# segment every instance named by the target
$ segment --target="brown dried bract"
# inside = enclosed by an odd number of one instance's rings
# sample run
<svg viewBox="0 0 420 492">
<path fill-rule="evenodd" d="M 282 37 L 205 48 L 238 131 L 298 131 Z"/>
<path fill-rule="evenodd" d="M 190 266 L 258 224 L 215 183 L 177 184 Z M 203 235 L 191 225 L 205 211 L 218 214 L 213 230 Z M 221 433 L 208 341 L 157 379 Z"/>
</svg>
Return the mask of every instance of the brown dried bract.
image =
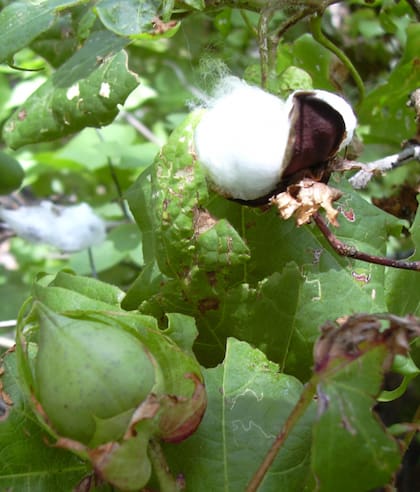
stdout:
<svg viewBox="0 0 420 492">
<path fill-rule="evenodd" d="M 400 317 L 390 314 L 367 314 L 361 313 L 341 320 L 338 326 L 330 322 L 321 327 L 321 335 L 314 347 L 314 354 L 315 370 L 319 372 L 325 369 L 333 360 L 342 359 L 352 360 L 376 346 L 385 345 L 389 352 L 389 356 L 384 363 L 384 369 L 388 370 L 396 354 L 406 354 L 409 349 L 409 340 L 420 335 L 420 320 L 412 316 Z M 387 321 L 389 325 L 388 329 L 384 329 L 382 321 Z"/>
<path fill-rule="evenodd" d="M 272 198 L 270 202 L 277 207 L 282 218 L 287 219 L 294 216 L 298 227 L 309 222 L 314 214 L 321 208 L 325 209 L 328 220 L 335 226 L 338 226 L 337 218 L 338 212 L 333 206 L 332 203 L 343 195 L 340 191 L 325 184 L 306 178 L 299 182 L 288 187 L 286 191 L 279 194 Z"/>
<path fill-rule="evenodd" d="M 165 22 L 161 19 L 159 17 L 155 17 L 153 20 L 154 34 L 159 35 L 165 34 L 167 31 L 173 28 L 177 25 L 178 21 L 174 20 L 168 21 L 170 22 Z"/>
</svg>

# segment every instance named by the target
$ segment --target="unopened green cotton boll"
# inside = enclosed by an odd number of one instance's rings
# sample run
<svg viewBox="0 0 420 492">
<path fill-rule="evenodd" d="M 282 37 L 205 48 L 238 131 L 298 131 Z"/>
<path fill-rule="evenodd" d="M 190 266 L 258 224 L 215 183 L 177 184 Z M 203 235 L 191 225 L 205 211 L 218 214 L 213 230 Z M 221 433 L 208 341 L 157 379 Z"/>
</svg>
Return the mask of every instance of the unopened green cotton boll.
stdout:
<svg viewBox="0 0 420 492">
<path fill-rule="evenodd" d="M 113 326 L 87 319 L 74 319 L 54 313 L 44 306 L 39 306 L 40 333 L 39 338 L 39 348 L 36 358 L 35 369 L 36 395 L 54 430 L 60 435 L 88 444 L 95 434 L 98 420 L 114 419 L 109 421 L 109 430 L 103 422 L 101 432 L 104 442 L 121 438 L 127 427 L 132 412 L 149 394 L 156 382 L 158 367 L 152 356 L 137 338 L 117 325 Z"/>
</svg>

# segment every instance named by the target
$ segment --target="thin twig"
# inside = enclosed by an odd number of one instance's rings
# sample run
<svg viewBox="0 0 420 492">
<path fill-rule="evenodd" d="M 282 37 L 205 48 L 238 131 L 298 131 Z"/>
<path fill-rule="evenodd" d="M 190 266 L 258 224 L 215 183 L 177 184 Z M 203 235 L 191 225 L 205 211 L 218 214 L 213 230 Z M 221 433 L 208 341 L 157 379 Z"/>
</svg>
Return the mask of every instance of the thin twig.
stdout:
<svg viewBox="0 0 420 492">
<path fill-rule="evenodd" d="M 254 475 L 246 488 L 246 492 L 253 492 L 257 491 L 265 476 L 291 432 L 297 422 L 304 414 L 313 400 L 313 398 L 316 392 L 317 379 L 314 375 L 305 387 L 300 397 L 276 438 L 257 471 Z"/>
<path fill-rule="evenodd" d="M 149 443 L 148 454 L 152 463 L 153 469 L 158 480 L 161 492 L 181 492 L 184 488 L 182 480 L 178 480 L 172 476 L 164 454 L 158 441 L 153 438 Z"/>
<path fill-rule="evenodd" d="M 298 10 L 295 14 L 288 16 L 284 23 L 280 27 L 277 32 L 276 37 L 279 43 L 281 38 L 289 28 L 296 24 L 301 20 L 307 17 L 316 13 L 321 14 L 329 6 L 340 2 L 340 0 L 327 0 L 321 3 L 315 2 L 312 4 L 306 4 L 305 7 Z"/>
<path fill-rule="evenodd" d="M 90 268 L 91 268 L 91 273 L 93 278 L 97 278 L 97 273 L 94 261 L 93 255 L 92 248 L 88 247 L 87 250 Z"/>
<path fill-rule="evenodd" d="M 420 261 L 412 261 L 400 260 L 368 254 L 360 251 L 354 247 L 346 244 L 339 240 L 330 230 L 325 220 L 320 214 L 319 212 L 313 213 L 313 219 L 323 235 L 331 246 L 339 255 L 356 259 L 362 261 L 390 267 L 415 271 L 420 271 Z"/>
<path fill-rule="evenodd" d="M 161 147 L 162 143 L 153 133 L 152 131 L 130 113 L 120 108 L 119 114 L 134 128 L 143 136 L 148 140 L 153 143 Z"/>
<path fill-rule="evenodd" d="M 411 160 L 420 160 L 420 145 L 412 145 L 414 146 L 407 147 L 400 152 L 377 160 L 366 164 L 349 162 L 349 164 L 358 165 L 363 168 L 348 180 L 355 189 L 361 189 L 365 188 L 374 175 L 380 173 L 393 169 Z"/>
<path fill-rule="evenodd" d="M 126 203 L 124 199 L 121 187 L 113 164 L 111 159 L 107 154 L 107 160 L 108 166 L 112 180 L 116 189 L 117 195 L 121 210 L 125 219 L 130 221 L 131 219 L 130 215 L 127 208 Z M 96 128 L 96 133 L 101 141 L 104 142 L 105 140 L 100 130 Z"/>
<path fill-rule="evenodd" d="M 174 73 L 183 87 L 193 94 L 193 96 L 200 100 L 207 100 L 208 95 L 190 83 L 181 68 L 177 64 L 170 60 L 166 60 L 162 63 L 172 69 Z"/>
<path fill-rule="evenodd" d="M 414 429 L 413 430 L 407 433 L 404 439 L 404 444 L 406 450 L 409 446 L 415 436 L 418 430 Z M 416 411 L 413 417 L 413 423 L 418 425 L 419 423 L 420 425 L 420 406 L 419 406 Z"/>
<path fill-rule="evenodd" d="M 260 55 L 261 77 L 261 87 L 266 88 L 269 73 L 270 69 L 270 53 L 269 24 L 276 10 L 276 6 L 272 2 L 268 2 L 267 8 L 262 9 L 258 25 L 258 42 Z"/>
<path fill-rule="evenodd" d="M 321 24 L 322 20 L 322 16 L 318 14 L 312 17 L 310 21 L 311 31 L 314 39 L 323 46 L 334 54 L 340 60 L 350 73 L 356 85 L 359 92 L 359 103 L 364 99 L 365 91 L 363 82 L 357 70 L 351 61 L 343 51 L 339 48 L 324 35 Z"/>
<path fill-rule="evenodd" d="M 258 31 L 252 24 L 245 10 L 241 9 L 240 12 L 240 14 L 243 20 L 248 29 L 254 36 L 258 37 Z"/>
</svg>

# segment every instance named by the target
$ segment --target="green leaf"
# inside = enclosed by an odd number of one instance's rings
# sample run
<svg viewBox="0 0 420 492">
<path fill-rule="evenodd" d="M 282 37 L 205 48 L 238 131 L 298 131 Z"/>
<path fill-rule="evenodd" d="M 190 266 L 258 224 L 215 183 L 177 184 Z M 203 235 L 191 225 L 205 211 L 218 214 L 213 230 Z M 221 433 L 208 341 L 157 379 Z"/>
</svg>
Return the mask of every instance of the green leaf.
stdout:
<svg viewBox="0 0 420 492">
<path fill-rule="evenodd" d="M 113 0 L 101 0 L 96 4 L 96 9 L 99 17 L 106 28 L 121 36 L 137 36 L 143 33 L 148 32 L 153 28 L 152 23 L 153 19 L 159 16 L 159 9 L 161 2 L 158 0 L 130 0 L 123 2 L 116 2 Z"/>
<path fill-rule="evenodd" d="M 308 34 L 304 34 L 297 39 L 290 46 L 280 43 L 278 48 L 276 72 L 280 75 L 292 65 L 301 69 L 311 77 L 313 86 L 318 89 L 324 89 L 336 92 L 336 89 L 330 80 L 330 73 L 333 56 L 328 50 L 313 39 L 312 35 Z"/>
<path fill-rule="evenodd" d="M 59 67 L 63 63 L 80 47 L 80 40 L 85 38 L 82 36 L 78 36 L 78 30 L 81 20 L 73 15 L 77 7 L 73 9 L 64 12 L 60 12 L 60 15 L 56 16 L 55 21 L 49 29 L 39 35 L 31 42 L 30 47 L 33 51 L 39 55 L 55 68 Z M 95 20 L 96 17 L 90 8 L 85 6 Z M 66 33 L 65 37 L 63 39 L 63 33 Z"/>
<path fill-rule="evenodd" d="M 96 32 L 77 53 L 73 56 L 19 108 L 7 121 L 3 130 L 3 136 L 9 147 L 16 148 L 26 144 L 55 139 L 75 132 L 87 126 L 99 127 L 108 124 L 114 119 L 118 112 L 117 105 L 123 102 L 128 95 L 137 85 L 137 77 L 127 69 L 127 54 L 120 49 L 128 42 L 107 32 Z"/>
<path fill-rule="evenodd" d="M 202 172 L 189 152 L 196 115 L 192 115 L 173 133 L 152 167 L 145 172 L 129 192 L 128 199 L 134 215 L 143 233 L 143 247 L 149 258 L 148 267 L 130 291 L 124 304 L 160 318 L 167 312 L 175 311 L 193 316 L 197 319 L 200 334 L 195 347 L 200 361 L 207 366 L 221 361 L 226 336 L 234 336 L 249 341 L 265 351 L 270 359 L 278 362 L 283 370 L 305 380 L 310 374 L 312 345 L 318 334 L 318 327 L 326 320 L 360 311 L 375 312 L 386 311 L 383 287 L 385 269 L 380 266 L 354 261 L 337 255 L 314 226 L 308 225 L 297 228 L 293 220 L 282 221 L 274 210 L 262 210 L 241 206 L 216 195 L 208 189 Z M 334 177 L 333 185 L 341 188 L 345 195 L 338 203 L 340 227 L 334 230 L 338 238 L 367 253 L 385 255 L 387 235 L 391 232 L 400 232 L 401 222 L 369 204 L 350 188 L 345 179 Z M 154 288 L 145 287 L 151 279 Z"/>
<path fill-rule="evenodd" d="M 167 313 L 168 323 L 168 329 L 164 333 L 168 336 L 184 351 L 193 354 L 192 348 L 195 340 L 198 334 L 196 325 L 194 319 L 179 313 Z"/>
<path fill-rule="evenodd" d="M 415 295 L 408 295 L 409 292 L 420 292 L 420 275 L 418 271 L 409 271 L 392 269 L 387 272 L 385 290 L 386 288 L 386 298 L 389 312 L 401 315 L 412 314 L 420 317 L 420 299 Z M 410 229 L 415 251 L 409 260 L 420 260 L 420 206 L 417 210 L 415 219 Z"/>
<path fill-rule="evenodd" d="M 90 467 L 74 455 L 60 449 L 45 444 L 46 435 L 37 422 L 22 394 L 19 385 L 19 378 L 16 363 L 16 354 L 12 352 L 6 355 L 3 362 L 4 373 L 1 379 L 3 386 L 3 391 L 10 397 L 13 404 L 9 409 L 9 414 L 7 418 L 0 422 L 0 490 L 30 490 L 36 492 L 43 492 L 51 490 L 72 490 L 79 481 L 90 472 Z"/>
<path fill-rule="evenodd" d="M 205 1 L 203 0 L 185 0 L 184 2 L 185 4 L 190 6 L 197 10 L 204 10 L 205 6 Z"/>
<path fill-rule="evenodd" d="M 375 403 L 374 399 L 380 391 L 383 375 L 383 363 L 388 354 L 386 346 L 382 345 L 369 350 L 361 356 L 352 361 L 335 360 L 336 368 L 330 375 L 326 374 L 318 387 L 318 396 L 320 408 L 320 417 L 314 425 L 312 451 L 312 466 L 319 482 L 319 490 L 323 492 L 335 491 L 354 492 L 367 491 L 388 483 L 400 463 L 401 457 L 397 442 L 385 432 L 378 420 L 372 414 L 372 408 Z"/>
<path fill-rule="evenodd" d="M 141 247 L 142 240 L 138 228 L 133 224 L 121 224 L 113 229 L 107 236 L 106 240 L 102 243 L 91 248 L 91 252 L 96 272 L 102 272 L 118 264 L 131 255 L 135 258 L 136 263 L 141 265 L 143 262 Z M 71 255 L 69 262 L 69 266 L 80 275 L 88 275 L 92 273 L 92 266 L 86 251 L 82 251 Z"/>
<path fill-rule="evenodd" d="M 50 284 L 51 286 L 60 287 L 76 292 L 89 298 L 96 301 L 100 301 L 116 307 L 119 306 L 124 294 L 119 288 L 112 285 L 93 278 L 83 277 L 63 271 L 58 273 Z"/>
<path fill-rule="evenodd" d="M 174 474 L 183 473 L 188 490 L 201 490 L 204 482 L 208 492 L 245 490 L 247 484 L 275 438 L 278 432 L 300 395 L 303 386 L 294 378 L 278 372 L 278 366 L 268 361 L 262 352 L 252 348 L 246 343 L 230 338 L 227 345 L 226 355 L 223 364 L 215 368 L 205 370 L 205 381 L 209 399 L 206 413 L 202 422 L 195 434 L 175 447 L 166 446 L 165 450 L 171 470 Z M 296 426 L 282 453 L 274 465 L 261 488 L 261 492 L 267 492 L 283 490 L 290 492 L 303 490 L 309 471 L 310 422 L 314 416 L 310 413 Z"/>
<path fill-rule="evenodd" d="M 100 468 L 101 472 L 106 479 L 117 486 L 121 490 L 138 490 L 145 486 L 149 479 L 151 474 L 151 466 L 147 452 L 149 437 L 148 433 L 141 430 L 137 432 L 135 437 L 124 442 L 120 445 L 115 446 L 107 457 L 107 458 Z"/>
<path fill-rule="evenodd" d="M 399 386 L 393 390 L 383 390 L 378 398 L 378 401 L 385 402 L 392 401 L 402 396 L 406 391 L 411 380 L 418 376 L 420 373 L 420 369 L 416 365 L 410 356 L 395 355 L 393 364 L 392 371 L 403 376 L 403 378 Z"/>
<path fill-rule="evenodd" d="M 21 49 L 25 47 L 40 34 L 48 29 L 58 17 L 60 10 L 80 4 L 84 3 L 84 0 L 62 1 L 64 0 L 43 0 L 36 2 L 26 2 L 22 1 L 12 2 L 0 11 L 0 62 L 2 62 Z"/>
<path fill-rule="evenodd" d="M 420 75 L 419 53 L 420 49 L 420 24 L 412 24 L 407 27 L 407 41 L 404 53 L 401 59 L 386 78 L 386 83 L 378 86 L 368 94 L 360 107 L 358 116 L 360 124 L 368 125 L 369 131 L 364 137 L 365 143 L 384 143 L 391 144 L 398 150 L 404 140 L 411 138 L 415 135 L 415 124 L 413 111 L 406 106 L 407 99 L 411 92 L 417 88 Z"/>
<path fill-rule="evenodd" d="M 108 310 L 117 308 L 117 306 L 108 303 L 90 296 L 90 292 L 86 295 L 62 286 L 57 286 L 53 285 L 46 287 L 36 283 L 33 288 L 35 298 L 56 312 L 63 312 L 81 310 L 98 310 L 103 309 Z"/>
<path fill-rule="evenodd" d="M 195 125 L 200 117 L 200 112 L 191 114 L 173 133 L 159 155 L 152 169 L 152 192 L 145 199 L 150 200 L 153 214 L 147 227 L 154 235 L 153 243 L 156 250 L 156 258 L 162 273 L 175 277 L 184 277 L 186 272 L 195 265 L 199 265 L 208 270 L 230 267 L 242 263 L 248 259 L 248 249 L 233 227 L 223 219 L 219 221 L 203 208 L 208 199 L 207 185 L 203 171 L 190 152 Z M 139 217 L 138 206 L 136 202 L 133 206 L 135 216 Z M 147 185 L 144 181 L 140 181 L 140 186 Z"/>
</svg>

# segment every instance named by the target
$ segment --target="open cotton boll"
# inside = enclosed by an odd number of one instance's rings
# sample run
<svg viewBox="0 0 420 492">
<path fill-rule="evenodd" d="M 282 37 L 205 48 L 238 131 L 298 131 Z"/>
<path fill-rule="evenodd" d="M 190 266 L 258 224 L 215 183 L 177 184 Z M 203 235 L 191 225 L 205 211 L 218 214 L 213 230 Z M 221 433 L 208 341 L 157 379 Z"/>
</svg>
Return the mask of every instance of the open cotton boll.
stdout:
<svg viewBox="0 0 420 492">
<path fill-rule="evenodd" d="M 17 235 L 29 241 L 49 244 L 64 252 L 72 252 L 79 251 L 100 243 L 105 239 L 106 231 L 104 221 L 96 215 L 88 204 L 84 203 L 71 206 L 60 206 L 48 201 L 43 201 L 37 206 L 23 206 L 15 210 L 0 209 L 0 216 Z"/>
<path fill-rule="evenodd" d="M 208 174 L 210 179 L 219 192 L 227 197 L 245 200 L 253 200 L 265 195 L 274 189 L 281 178 L 283 161 L 289 134 L 289 106 L 275 96 L 235 78 L 229 77 L 219 88 L 216 96 L 204 114 L 195 131 L 195 146 L 198 159 Z"/>
</svg>

